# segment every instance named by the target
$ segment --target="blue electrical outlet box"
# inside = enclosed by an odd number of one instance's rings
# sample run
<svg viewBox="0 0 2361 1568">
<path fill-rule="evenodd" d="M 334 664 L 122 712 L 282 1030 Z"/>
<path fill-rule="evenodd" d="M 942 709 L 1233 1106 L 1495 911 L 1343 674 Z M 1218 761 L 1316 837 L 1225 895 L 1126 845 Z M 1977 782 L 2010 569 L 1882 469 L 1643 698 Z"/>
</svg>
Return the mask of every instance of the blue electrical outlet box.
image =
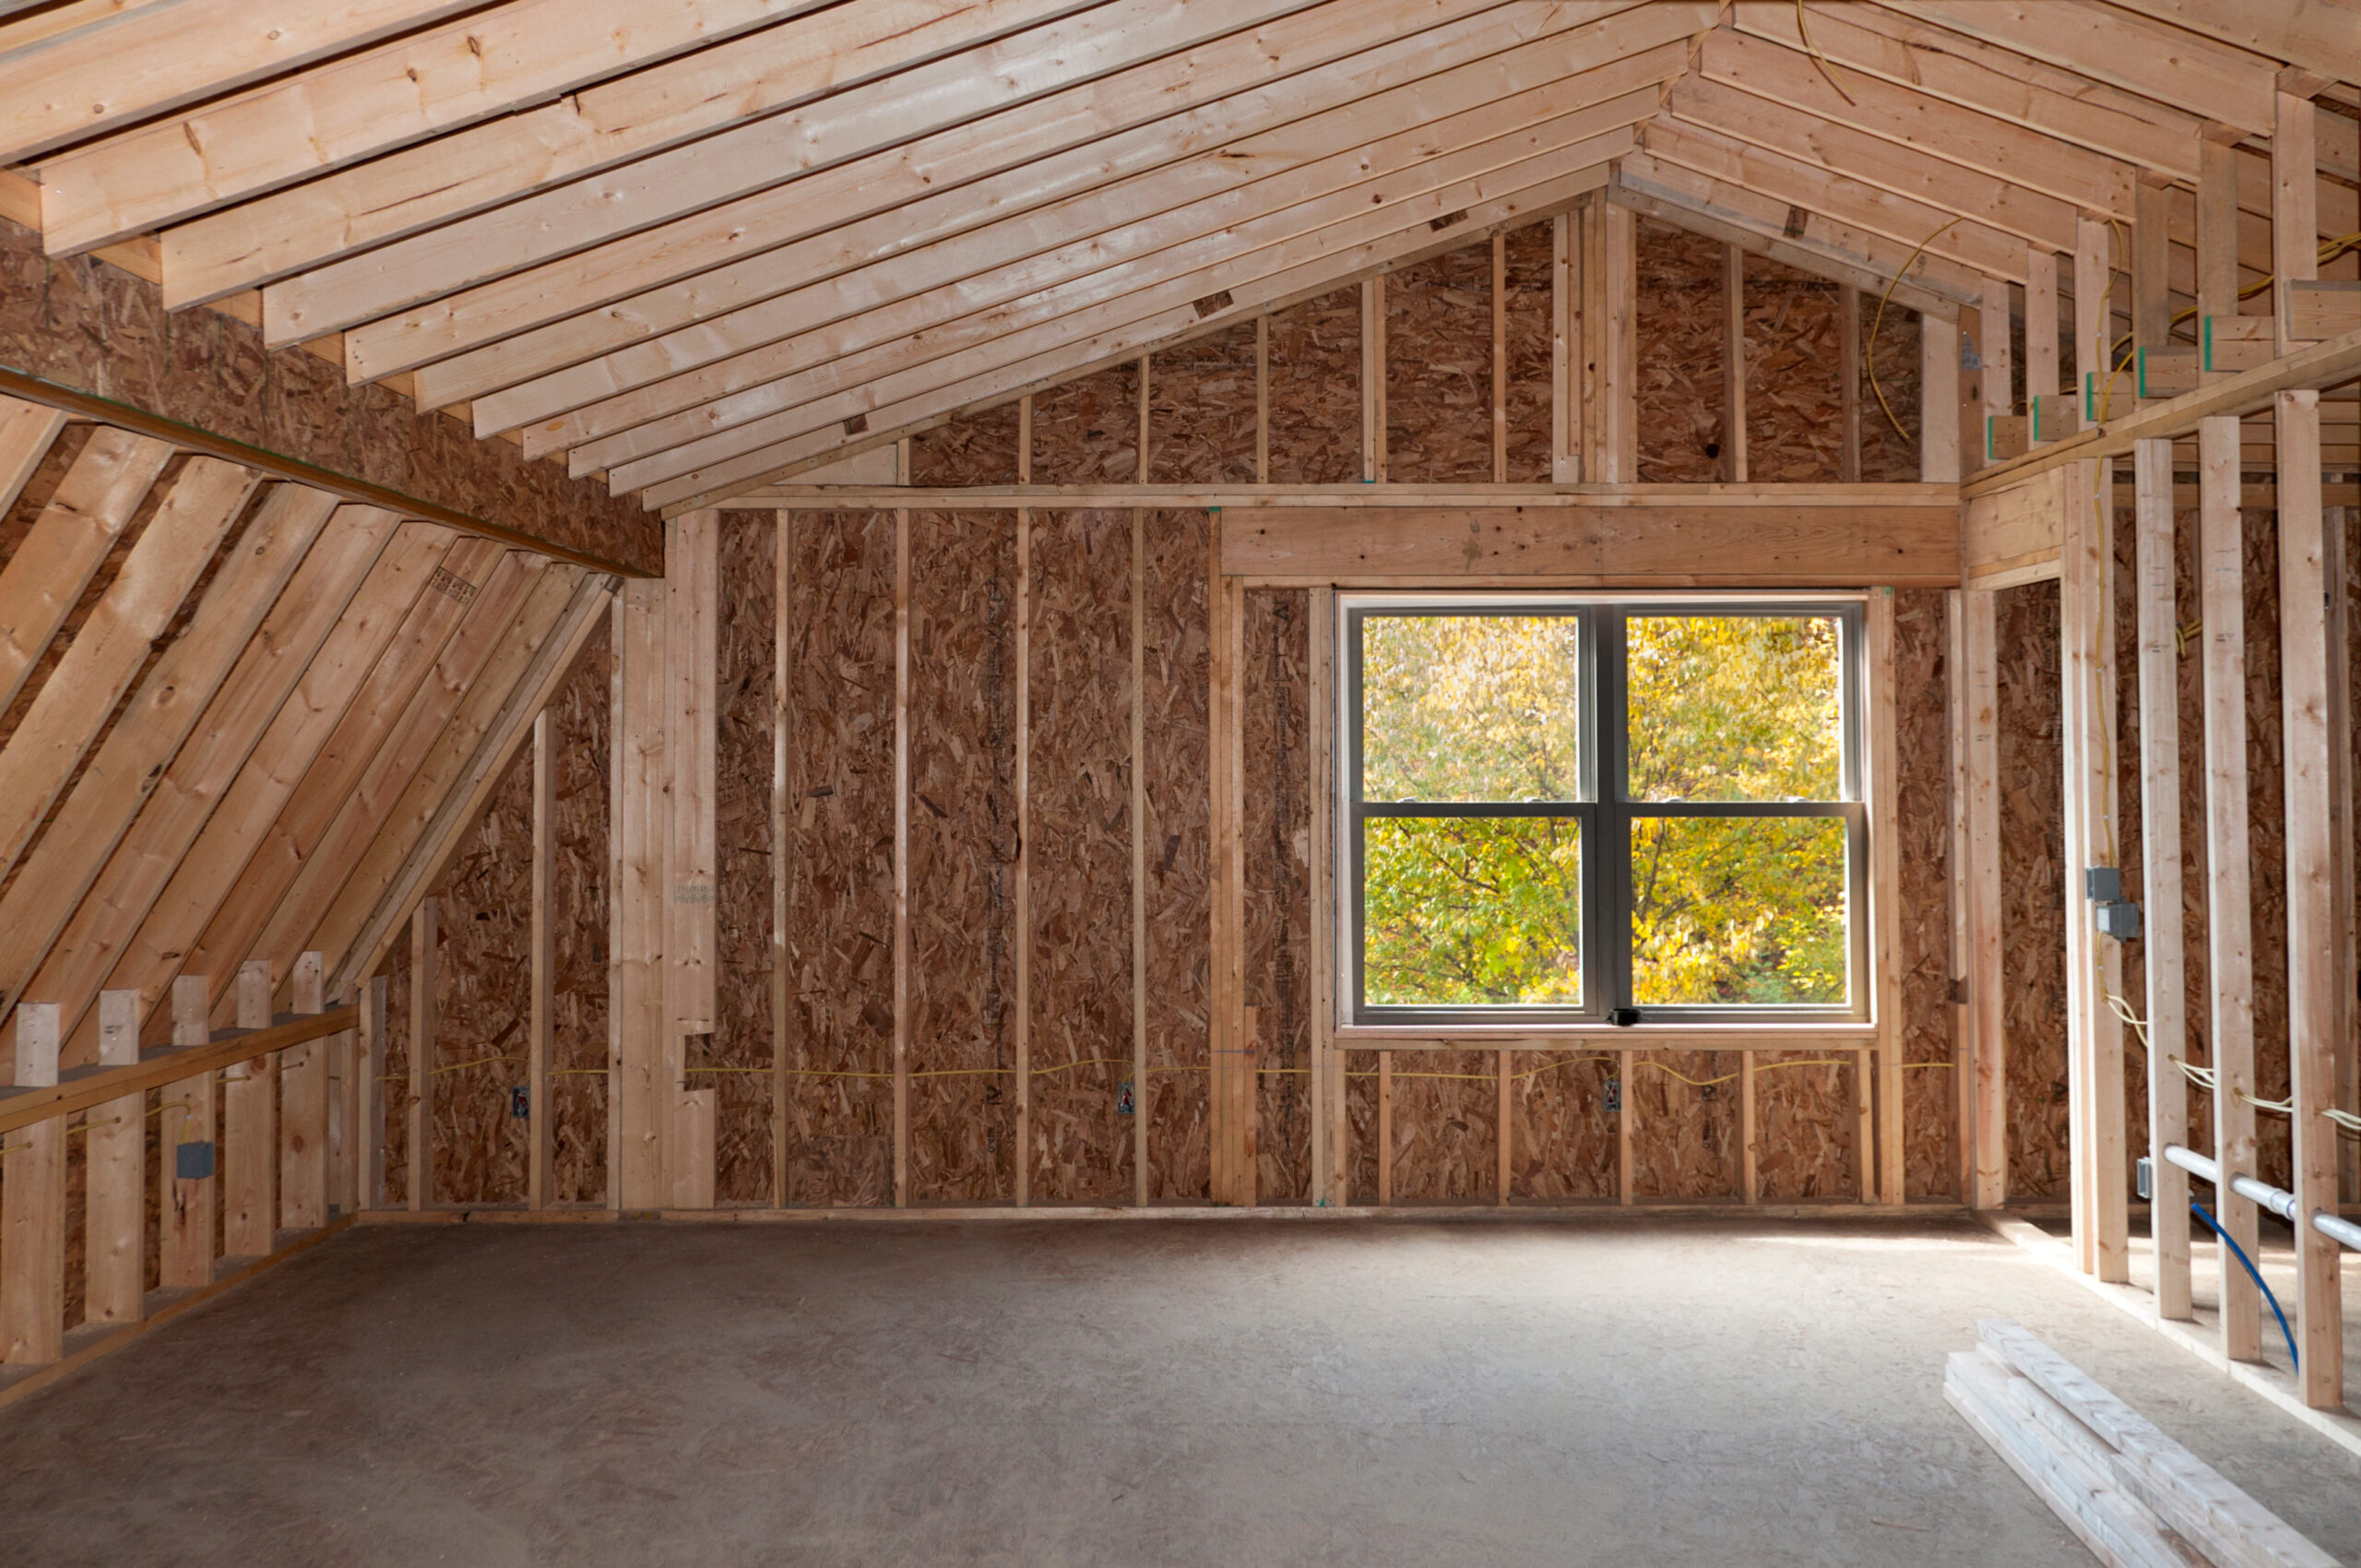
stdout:
<svg viewBox="0 0 2361 1568">
<path fill-rule="evenodd" d="M 209 1179 L 215 1172 L 215 1146 L 209 1141 L 183 1142 L 175 1146 L 175 1179 L 191 1181 Z"/>
</svg>

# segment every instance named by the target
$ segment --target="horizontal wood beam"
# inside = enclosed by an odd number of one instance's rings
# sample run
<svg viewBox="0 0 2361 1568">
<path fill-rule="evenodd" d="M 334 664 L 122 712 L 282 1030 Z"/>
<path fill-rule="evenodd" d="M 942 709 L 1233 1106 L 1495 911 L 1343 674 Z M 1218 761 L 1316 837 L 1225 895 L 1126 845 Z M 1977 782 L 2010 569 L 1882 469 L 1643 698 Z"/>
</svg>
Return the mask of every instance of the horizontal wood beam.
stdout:
<svg viewBox="0 0 2361 1568">
<path fill-rule="evenodd" d="M 376 507 L 562 561 L 628 577 L 659 576 L 613 559 L 557 543 L 527 531 L 463 514 L 446 506 L 256 446 L 0 364 L 0 393 L 170 444 L 182 450 L 223 458 L 273 478 L 291 481 L 361 505 Z"/>
<path fill-rule="evenodd" d="M 115 1067 L 92 1066 L 62 1071 L 57 1085 L 40 1087 L 0 1087 L 0 1135 L 53 1117 L 84 1111 L 117 1099 L 234 1065 L 271 1052 L 357 1028 L 358 1007 L 349 1004 L 309 1016 L 283 1016 L 267 1028 L 218 1030 L 209 1042 L 202 1046 L 157 1048 L 144 1051 L 137 1064 Z"/>
<path fill-rule="evenodd" d="M 1426 582 L 1582 581 L 1625 586 L 1828 588 L 1878 585 L 1950 587 L 1959 578 L 1959 507 L 1948 499 L 1912 505 L 1762 507 L 1717 505 L 1703 499 L 1642 508 L 1568 503 L 1519 507 L 1372 511 L 1365 508 L 1247 507 L 1225 510 L 1222 530 L 1224 573 L 1264 579 L 1334 583 L 1414 579 Z"/>
<path fill-rule="evenodd" d="M 2201 419 L 2218 415 L 2241 416 L 2267 409 L 2278 391 L 2333 387 L 2361 376 L 2361 331 L 2312 346 L 2170 400 L 2153 404 L 2121 419 L 2093 427 L 1988 469 L 1963 486 L 1962 496 L 1972 499 L 2018 484 L 2066 463 L 2129 454 L 2138 440 L 2193 434 Z"/>
<path fill-rule="evenodd" d="M 759 488 L 731 498 L 731 509 L 817 510 L 883 509 L 988 510 L 1129 507 L 1157 509 L 1301 507 L 1352 510 L 1519 507 L 1574 503 L 1596 509 L 1646 510 L 1667 508 L 1952 506 L 1957 499 L 1955 488 L 1946 484 L 1889 483 L 1843 485 L 1720 483 L 1642 485 L 1523 483 L 1355 484 L 1034 484 L 953 487 L 872 485 L 781 484 Z"/>
</svg>

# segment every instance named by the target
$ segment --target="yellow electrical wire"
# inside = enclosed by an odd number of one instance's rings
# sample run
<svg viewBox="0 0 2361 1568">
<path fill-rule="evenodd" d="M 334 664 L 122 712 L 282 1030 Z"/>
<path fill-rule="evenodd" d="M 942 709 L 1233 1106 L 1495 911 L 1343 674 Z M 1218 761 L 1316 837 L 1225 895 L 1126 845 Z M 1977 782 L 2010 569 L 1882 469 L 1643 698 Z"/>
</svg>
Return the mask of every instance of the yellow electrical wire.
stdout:
<svg viewBox="0 0 2361 1568">
<path fill-rule="evenodd" d="M 1896 434 L 1908 440 L 1908 434 L 1900 424 L 1885 397 L 1876 373 L 1875 350 L 1883 317 L 1893 291 L 1909 267 L 1935 239 L 1965 220 L 1964 216 L 1952 219 L 1931 232 L 1916 245 L 1882 291 L 1864 354 L 1873 394 Z"/>
</svg>

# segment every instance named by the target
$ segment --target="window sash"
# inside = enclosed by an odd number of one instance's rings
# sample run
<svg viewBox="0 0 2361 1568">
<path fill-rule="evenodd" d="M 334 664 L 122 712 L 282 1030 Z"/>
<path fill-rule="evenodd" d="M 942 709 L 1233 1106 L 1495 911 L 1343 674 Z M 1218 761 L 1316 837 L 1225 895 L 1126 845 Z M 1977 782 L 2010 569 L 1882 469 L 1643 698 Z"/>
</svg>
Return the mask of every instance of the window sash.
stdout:
<svg viewBox="0 0 2361 1568">
<path fill-rule="evenodd" d="M 1658 818 L 1840 819 L 1845 823 L 1846 1001 L 1843 1004 L 1654 1004 L 1636 1009 L 1644 1023 L 1863 1022 L 1869 1016 L 1869 834 L 1863 750 L 1867 701 L 1862 610 L 1857 600 L 1681 599 L 1618 600 L 1552 596 L 1483 596 L 1463 600 L 1434 595 L 1346 601 L 1338 630 L 1346 681 L 1340 801 L 1347 834 L 1343 931 L 1349 942 L 1347 1010 L 1354 1024 L 1423 1026 L 1577 1024 L 1605 1022 L 1610 1009 L 1631 1005 L 1633 940 L 1631 841 L 1634 824 Z M 1567 614 L 1582 627 L 1581 724 L 1583 798 L 1571 801 L 1364 801 L 1362 623 L 1371 616 L 1487 614 Z M 1432 1007 L 1367 1002 L 1367 824 L 1370 818 L 1511 818 L 1561 817 L 1581 822 L 1581 1006 L 1465 1004 Z M 1840 624 L 1840 798 L 1833 801 L 1658 802 L 1628 800 L 1626 624 L 1631 617 L 1831 617 Z"/>
</svg>

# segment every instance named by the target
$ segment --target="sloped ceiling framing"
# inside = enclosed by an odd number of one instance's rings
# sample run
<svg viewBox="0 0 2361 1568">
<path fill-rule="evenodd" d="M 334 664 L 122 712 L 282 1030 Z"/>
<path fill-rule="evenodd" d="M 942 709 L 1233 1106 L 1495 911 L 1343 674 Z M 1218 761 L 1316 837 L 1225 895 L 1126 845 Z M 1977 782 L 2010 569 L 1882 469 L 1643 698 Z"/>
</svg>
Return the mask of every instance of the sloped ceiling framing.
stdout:
<svg viewBox="0 0 2361 1568">
<path fill-rule="evenodd" d="M 168 992 L 177 975 L 207 977 L 219 1026 L 233 1023 L 240 966 L 263 959 L 284 992 L 297 956 L 320 950 L 340 991 L 374 967 L 401 913 L 448 860 L 612 597 L 614 576 L 286 481 L 129 430 L 81 422 L 34 403 L 0 398 L 0 515 L 11 517 L 12 548 L 0 574 L 0 1024 L 21 999 L 60 1004 L 69 1064 L 94 1061 L 100 992 L 136 988 L 143 998 L 148 1044 L 169 1039 Z"/>
<path fill-rule="evenodd" d="M 150 244 L 168 303 L 257 314 L 270 340 L 337 355 L 354 381 L 385 380 L 658 508 L 702 505 L 1558 209 L 1591 190 L 1942 313 L 2025 276 L 2028 249 L 2071 252 L 2078 217 L 2129 226 L 2141 183 L 2168 183 L 2175 303 L 2194 299 L 2195 171 L 2206 141 L 2238 148 L 2241 270 L 2249 282 L 2271 269 L 2269 140 L 2279 90 L 2319 97 L 2319 230 L 2331 239 L 2361 230 L 2361 0 L 689 0 L 652 9 L 623 0 L 381 1 L 325 8 L 294 0 L 148 0 L 145 5 L 65 6 L 0 24 L 0 158 L 33 169 L 51 252 Z"/>
</svg>

